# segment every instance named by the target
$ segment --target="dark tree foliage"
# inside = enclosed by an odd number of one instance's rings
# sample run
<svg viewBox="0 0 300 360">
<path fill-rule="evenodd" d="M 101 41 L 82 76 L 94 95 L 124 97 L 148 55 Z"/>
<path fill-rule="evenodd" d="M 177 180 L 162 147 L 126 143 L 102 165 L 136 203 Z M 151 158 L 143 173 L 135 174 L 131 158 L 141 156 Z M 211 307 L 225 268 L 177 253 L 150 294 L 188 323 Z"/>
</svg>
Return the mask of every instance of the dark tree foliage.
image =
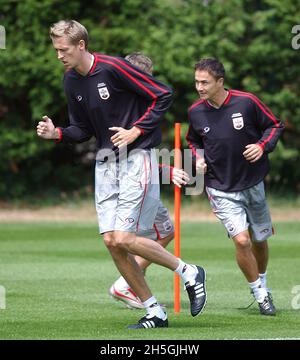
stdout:
<svg viewBox="0 0 300 360">
<path fill-rule="evenodd" d="M 286 189 L 300 192 L 300 182 L 299 154 L 300 148 L 300 83 L 299 50 L 292 48 L 293 38 L 298 35 L 291 30 L 300 21 L 300 0 L 154 0 L 150 1 L 134 0 L 73 0 L 66 2 L 59 0 L 0 0 L 0 24 L 6 29 L 6 49 L 0 49 L 0 199 L 24 196 L 79 191 L 91 191 L 94 143 L 71 147 L 44 141 L 36 136 L 35 129 L 38 121 L 46 114 L 51 117 L 56 125 L 64 126 L 68 124 L 66 104 L 62 86 L 63 66 L 58 62 L 48 34 L 49 25 L 61 19 L 72 18 L 84 23 L 90 34 L 90 50 L 113 55 L 123 56 L 134 51 L 142 51 L 153 59 L 155 67 L 155 75 L 172 86 L 176 93 L 174 104 L 163 122 L 164 146 L 173 148 L 173 121 L 184 121 L 183 132 L 187 129 L 187 108 L 198 98 L 194 89 L 193 64 L 203 57 L 218 57 L 224 64 L 227 70 L 226 87 L 253 92 L 269 106 L 277 117 L 284 119 L 287 129 L 275 152 L 271 155 L 272 169 L 267 181 L 275 189 Z"/>
</svg>

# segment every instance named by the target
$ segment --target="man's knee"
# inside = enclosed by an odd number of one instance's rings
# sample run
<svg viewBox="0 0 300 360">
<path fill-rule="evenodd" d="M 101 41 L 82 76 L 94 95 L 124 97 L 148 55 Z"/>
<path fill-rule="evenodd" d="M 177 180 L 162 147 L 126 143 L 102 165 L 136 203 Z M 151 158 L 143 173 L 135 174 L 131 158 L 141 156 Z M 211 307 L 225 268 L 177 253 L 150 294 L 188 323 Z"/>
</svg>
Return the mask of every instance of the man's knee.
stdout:
<svg viewBox="0 0 300 360">
<path fill-rule="evenodd" d="M 127 232 L 116 231 L 115 233 L 115 237 L 116 245 L 118 248 L 124 249 L 128 251 L 130 250 L 132 245 L 135 241 L 136 240 L 136 236 L 135 233 L 131 233 Z"/>
<path fill-rule="evenodd" d="M 103 238 L 104 238 L 104 242 L 106 246 L 109 250 L 111 249 L 115 249 L 117 246 L 117 244 L 114 232 L 106 232 L 108 233 L 104 233 Z"/>
<path fill-rule="evenodd" d="M 123 249 L 128 250 L 134 241 L 135 239 L 135 235 L 134 233 L 130 233 L 118 231 L 114 231 L 114 232 L 105 233 L 104 236 L 104 241 L 107 248 L 111 250 L 116 249 Z"/>
<path fill-rule="evenodd" d="M 251 241 L 250 236 L 248 232 L 249 231 L 238 234 L 234 237 L 233 238 L 235 244 L 238 249 L 242 250 L 246 250 L 251 248 Z"/>
</svg>

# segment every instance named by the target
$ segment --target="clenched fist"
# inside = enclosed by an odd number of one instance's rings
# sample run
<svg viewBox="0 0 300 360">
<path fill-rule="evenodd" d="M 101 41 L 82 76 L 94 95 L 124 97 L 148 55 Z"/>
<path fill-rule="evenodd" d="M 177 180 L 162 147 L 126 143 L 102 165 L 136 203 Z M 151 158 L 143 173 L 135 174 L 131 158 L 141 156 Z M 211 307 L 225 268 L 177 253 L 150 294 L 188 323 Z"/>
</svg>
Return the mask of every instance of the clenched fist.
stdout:
<svg viewBox="0 0 300 360">
<path fill-rule="evenodd" d="M 37 135 L 42 138 L 45 139 L 59 139 L 59 135 L 51 119 L 47 116 L 44 116 L 42 117 L 43 121 L 40 121 L 37 126 Z"/>
</svg>

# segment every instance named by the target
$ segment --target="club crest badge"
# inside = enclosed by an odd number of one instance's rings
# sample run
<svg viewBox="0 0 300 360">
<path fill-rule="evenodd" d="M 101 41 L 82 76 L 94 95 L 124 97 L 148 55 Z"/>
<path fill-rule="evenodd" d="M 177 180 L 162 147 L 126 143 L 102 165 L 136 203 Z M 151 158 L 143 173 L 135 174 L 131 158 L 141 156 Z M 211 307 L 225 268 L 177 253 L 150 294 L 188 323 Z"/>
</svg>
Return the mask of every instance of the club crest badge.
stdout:
<svg viewBox="0 0 300 360">
<path fill-rule="evenodd" d="M 166 220 L 163 224 L 164 230 L 166 231 L 170 231 L 172 229 L 172 225 L 170 221 L 168 220 Z"/>
<path fill-rule="evenodd" d="M 232 117 L 233 127 L 237 130 L 239 130 L 243 128 L 244 126 L 244 122 L 243 117 L 241 113 L 235 113 L 230 117 Z"/>
<path fill-rule="evenodd" d="M 100 97 L 103 100 L 107 100 L 110 96 L 110 94 L 107 87 L 105 83 L 99 83 L 97 86 Z"/>
</svg>

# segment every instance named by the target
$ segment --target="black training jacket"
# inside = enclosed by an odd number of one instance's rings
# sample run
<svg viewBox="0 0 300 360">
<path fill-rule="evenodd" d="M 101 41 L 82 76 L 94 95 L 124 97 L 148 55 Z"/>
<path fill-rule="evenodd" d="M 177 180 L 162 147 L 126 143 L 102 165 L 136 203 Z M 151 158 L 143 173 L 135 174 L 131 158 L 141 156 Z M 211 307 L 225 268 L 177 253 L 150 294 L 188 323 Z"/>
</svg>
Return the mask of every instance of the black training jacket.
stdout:
<svg viewBox="0 0 300 360">
<path fill-rule="evenodd" d="M 107 149 L 118 154 L 118 149 L 114 147 L 110 139 L 115 132 L 108 130 L 109 127 L 117 126 L 127 129 L 137 126 L 142 130 L 142 134 L 129 146 L 128 150 L 139 148 L 144 149 L 149 149 L 161 144 L 161 136 L 160 121 L 172 102 L 172 90 L 167 86 L 122 58 L 108 56 L 94 53 L 94 63 L 87 76 L 82 76 L 74 70 L 66 71 L 64 78 L 64 87 L 67 98 L 70 124 L 67 128 L 60 128 L 61 140 L 68 143 L 85 141 L 96 136 L 98 149 Z"/>
<path fill-rule="evenodd" d="M 244 190 L 257 184 L 264 179 L 269 170 L 268 153 L 273 151 L 278 140 L 284 129 L 283 123 L 275 117 L 271 111 L 254 95 L 250 93 L 233 90 L 229 90 L 229 95 L 221 107 L 217 109 L 211 106 L 207 101 L 199 100 L 190 107 L 189 112 L 189 129 L 186 138 L 191 149 L 195 157 L 197 157 L 196 149 L 204 149 L 204 157 L 207 164 L 207 172 L 205 176 L 205 185 L 219 190 L 231 192 Z M 244 158 L 243 153 L 246 145 L 256 143 L 264 149 L 264 153 L 260 160 L 252 164 Z"/>
</svg>

